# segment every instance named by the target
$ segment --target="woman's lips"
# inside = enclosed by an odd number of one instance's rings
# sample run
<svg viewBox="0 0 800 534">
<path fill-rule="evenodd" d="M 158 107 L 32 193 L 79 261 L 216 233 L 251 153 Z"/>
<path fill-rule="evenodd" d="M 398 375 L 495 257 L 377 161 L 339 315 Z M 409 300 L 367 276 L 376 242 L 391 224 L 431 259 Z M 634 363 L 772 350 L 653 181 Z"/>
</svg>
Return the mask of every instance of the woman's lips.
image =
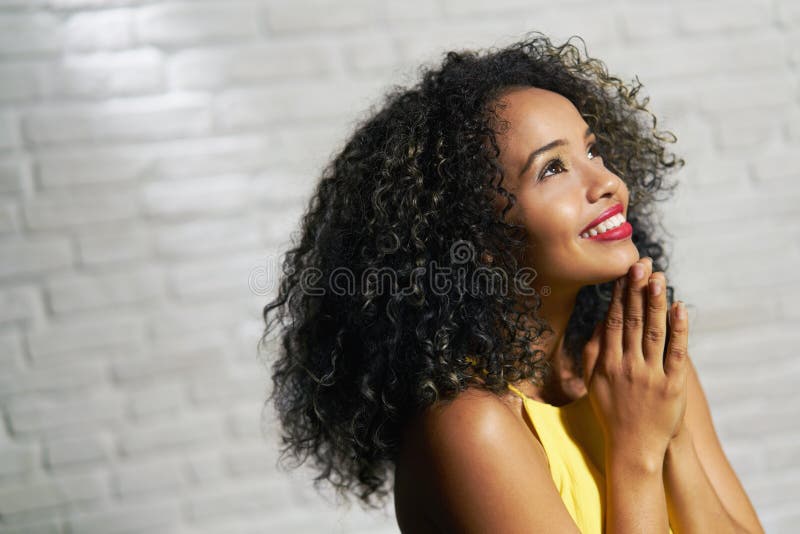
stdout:
<svg viewBox="0 0 800 534">
<path fill-rule="evenodd" d="M 622 203 L 618 203 L 610 207 L 604 211 L 596 218 L 584 227 L 578 234 L 580 235 L 586 232 L 590 229 L 596 226 L 606 219 L 607 219 L 619 213 L 622 213 L 624 207 Z"/>
<path fill-rule="evenodd" d="M 617 227 L 584 239 L 590 240 L 603 241 L 616 240 L 626 238 L 632 236 L 632 225 L 626 221 Z"/>
</svg>

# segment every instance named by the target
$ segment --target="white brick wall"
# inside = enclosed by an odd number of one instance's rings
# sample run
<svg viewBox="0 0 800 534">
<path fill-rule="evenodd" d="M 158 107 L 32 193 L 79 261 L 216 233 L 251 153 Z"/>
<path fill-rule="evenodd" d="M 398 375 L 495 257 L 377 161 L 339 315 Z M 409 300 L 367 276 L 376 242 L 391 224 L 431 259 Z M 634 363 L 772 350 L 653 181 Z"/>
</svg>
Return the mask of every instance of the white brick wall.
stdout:
<svg viewBox="0 0 800 534">
<path fill-rule="evenodd" d="M 640 2 L 436 0 L 235 0 L 0 0 L 0 369 L 0 534 L 307 532 L 397 532 L 391 506 L 381 515 L 337 508 L 310 489 L 311 471 L 279 472 L 276 446 L 260 437 L 260 410 L 269 377 L 254 353 L 265 296 L 252 294 L 247 279 L 285 244 L 321 166 L 348 133 L 350 124 L 391 84 L 410 82 L 419 63 L 438 60 L 447 47 L 486 47 L 510 42 L 527 30 L 541 29 L 558 41 L 576 33 L 623 80 L 638 75 L 662 126 L 677 133 L 676 151 L 687 159 L 678 196 L 664 216 L 673 234 L 672 278 L 693 319 L 691 352 L 707 394 L 723 445 L 770 533 L 793 532 L 800 518 L 800 432 L 798 336 L 800 289 L 800 87 L 800 4 L 795 0 Z"/>
</svg>

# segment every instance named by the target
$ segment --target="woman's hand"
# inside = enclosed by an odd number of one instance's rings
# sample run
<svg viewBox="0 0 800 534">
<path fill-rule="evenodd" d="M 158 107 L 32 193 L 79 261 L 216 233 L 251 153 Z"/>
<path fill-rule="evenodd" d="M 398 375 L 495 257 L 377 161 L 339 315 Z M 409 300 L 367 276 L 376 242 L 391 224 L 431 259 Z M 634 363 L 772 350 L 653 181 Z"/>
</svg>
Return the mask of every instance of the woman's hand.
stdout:
<svg viewBox="0 0 800 534">
<path fill-rule="evenodd" d="M 590 401 L 605 435 L 607 448 L 638 461 L 657 462 L 661 460 L 672 437 L 679 433 L 686 407 L 688 319 L 684 310 L 680 316 L 678 303 L 674 303 L 671 310 L 667 310 L 666 279 L 662 272 L 651 273 L 653 261 L 646 257 L 636 262 L 626 275 L 616 281 L 606 319 L 598 324 L 583 351 L 584 377 Z M 672 314 L 670 320 L 671 333 L 668 350 L 664 353 L 668 312 Z M 641 276 L 637 280 L 634 275 L 638 269 Z M 627 288 L 621 286 L 627 278 Z"/>
</svg>

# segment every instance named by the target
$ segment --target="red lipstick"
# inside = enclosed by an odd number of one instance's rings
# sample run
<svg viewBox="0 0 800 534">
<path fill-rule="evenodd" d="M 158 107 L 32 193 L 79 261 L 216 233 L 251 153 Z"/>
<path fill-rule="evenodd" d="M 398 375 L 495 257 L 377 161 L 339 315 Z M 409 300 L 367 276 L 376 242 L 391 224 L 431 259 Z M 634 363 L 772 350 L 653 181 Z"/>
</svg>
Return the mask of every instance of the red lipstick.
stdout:
<svg viewBox="0 0 800 534">
<path fill-rule="evenodd" d="M 593 220 L 582 229 L 579 233 L 580 235 L 587 231 L 591 228 L 599 224 L 603 221 L 615 215 L 623 212 L 623 205 L 621 202 L 610 207 L 601 213 L 598 217 Z"/>
</svg>

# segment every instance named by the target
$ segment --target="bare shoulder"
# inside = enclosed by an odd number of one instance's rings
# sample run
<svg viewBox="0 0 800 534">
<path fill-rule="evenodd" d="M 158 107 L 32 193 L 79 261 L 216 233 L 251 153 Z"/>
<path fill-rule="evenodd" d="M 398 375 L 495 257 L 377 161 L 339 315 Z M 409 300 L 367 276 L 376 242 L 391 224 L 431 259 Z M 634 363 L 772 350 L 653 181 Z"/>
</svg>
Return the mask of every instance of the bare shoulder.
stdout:
<svg viewBox="0 0 800 534">
<path fill-rule="evenodd" d="M 498 531 L 513 533 L 548 531 L 578 533 L 578 529 L 564 506 L 551 477 L 544 450 L 506 401 L 492 392 L 471 387 L 452 400 L 435 404 L 411 422 L 407 429 L 402 459 L 397 466 L 396 488 L 402 495 L 396 507 L 409 509 L 412 501 L 409 495 L 416 495 L 413 506 L 417 513 L 422 512 L 439 531 L 477 532 Z M 403 528 L 404 510 L 398 509 L 398 520 Z"/>
</svg>

